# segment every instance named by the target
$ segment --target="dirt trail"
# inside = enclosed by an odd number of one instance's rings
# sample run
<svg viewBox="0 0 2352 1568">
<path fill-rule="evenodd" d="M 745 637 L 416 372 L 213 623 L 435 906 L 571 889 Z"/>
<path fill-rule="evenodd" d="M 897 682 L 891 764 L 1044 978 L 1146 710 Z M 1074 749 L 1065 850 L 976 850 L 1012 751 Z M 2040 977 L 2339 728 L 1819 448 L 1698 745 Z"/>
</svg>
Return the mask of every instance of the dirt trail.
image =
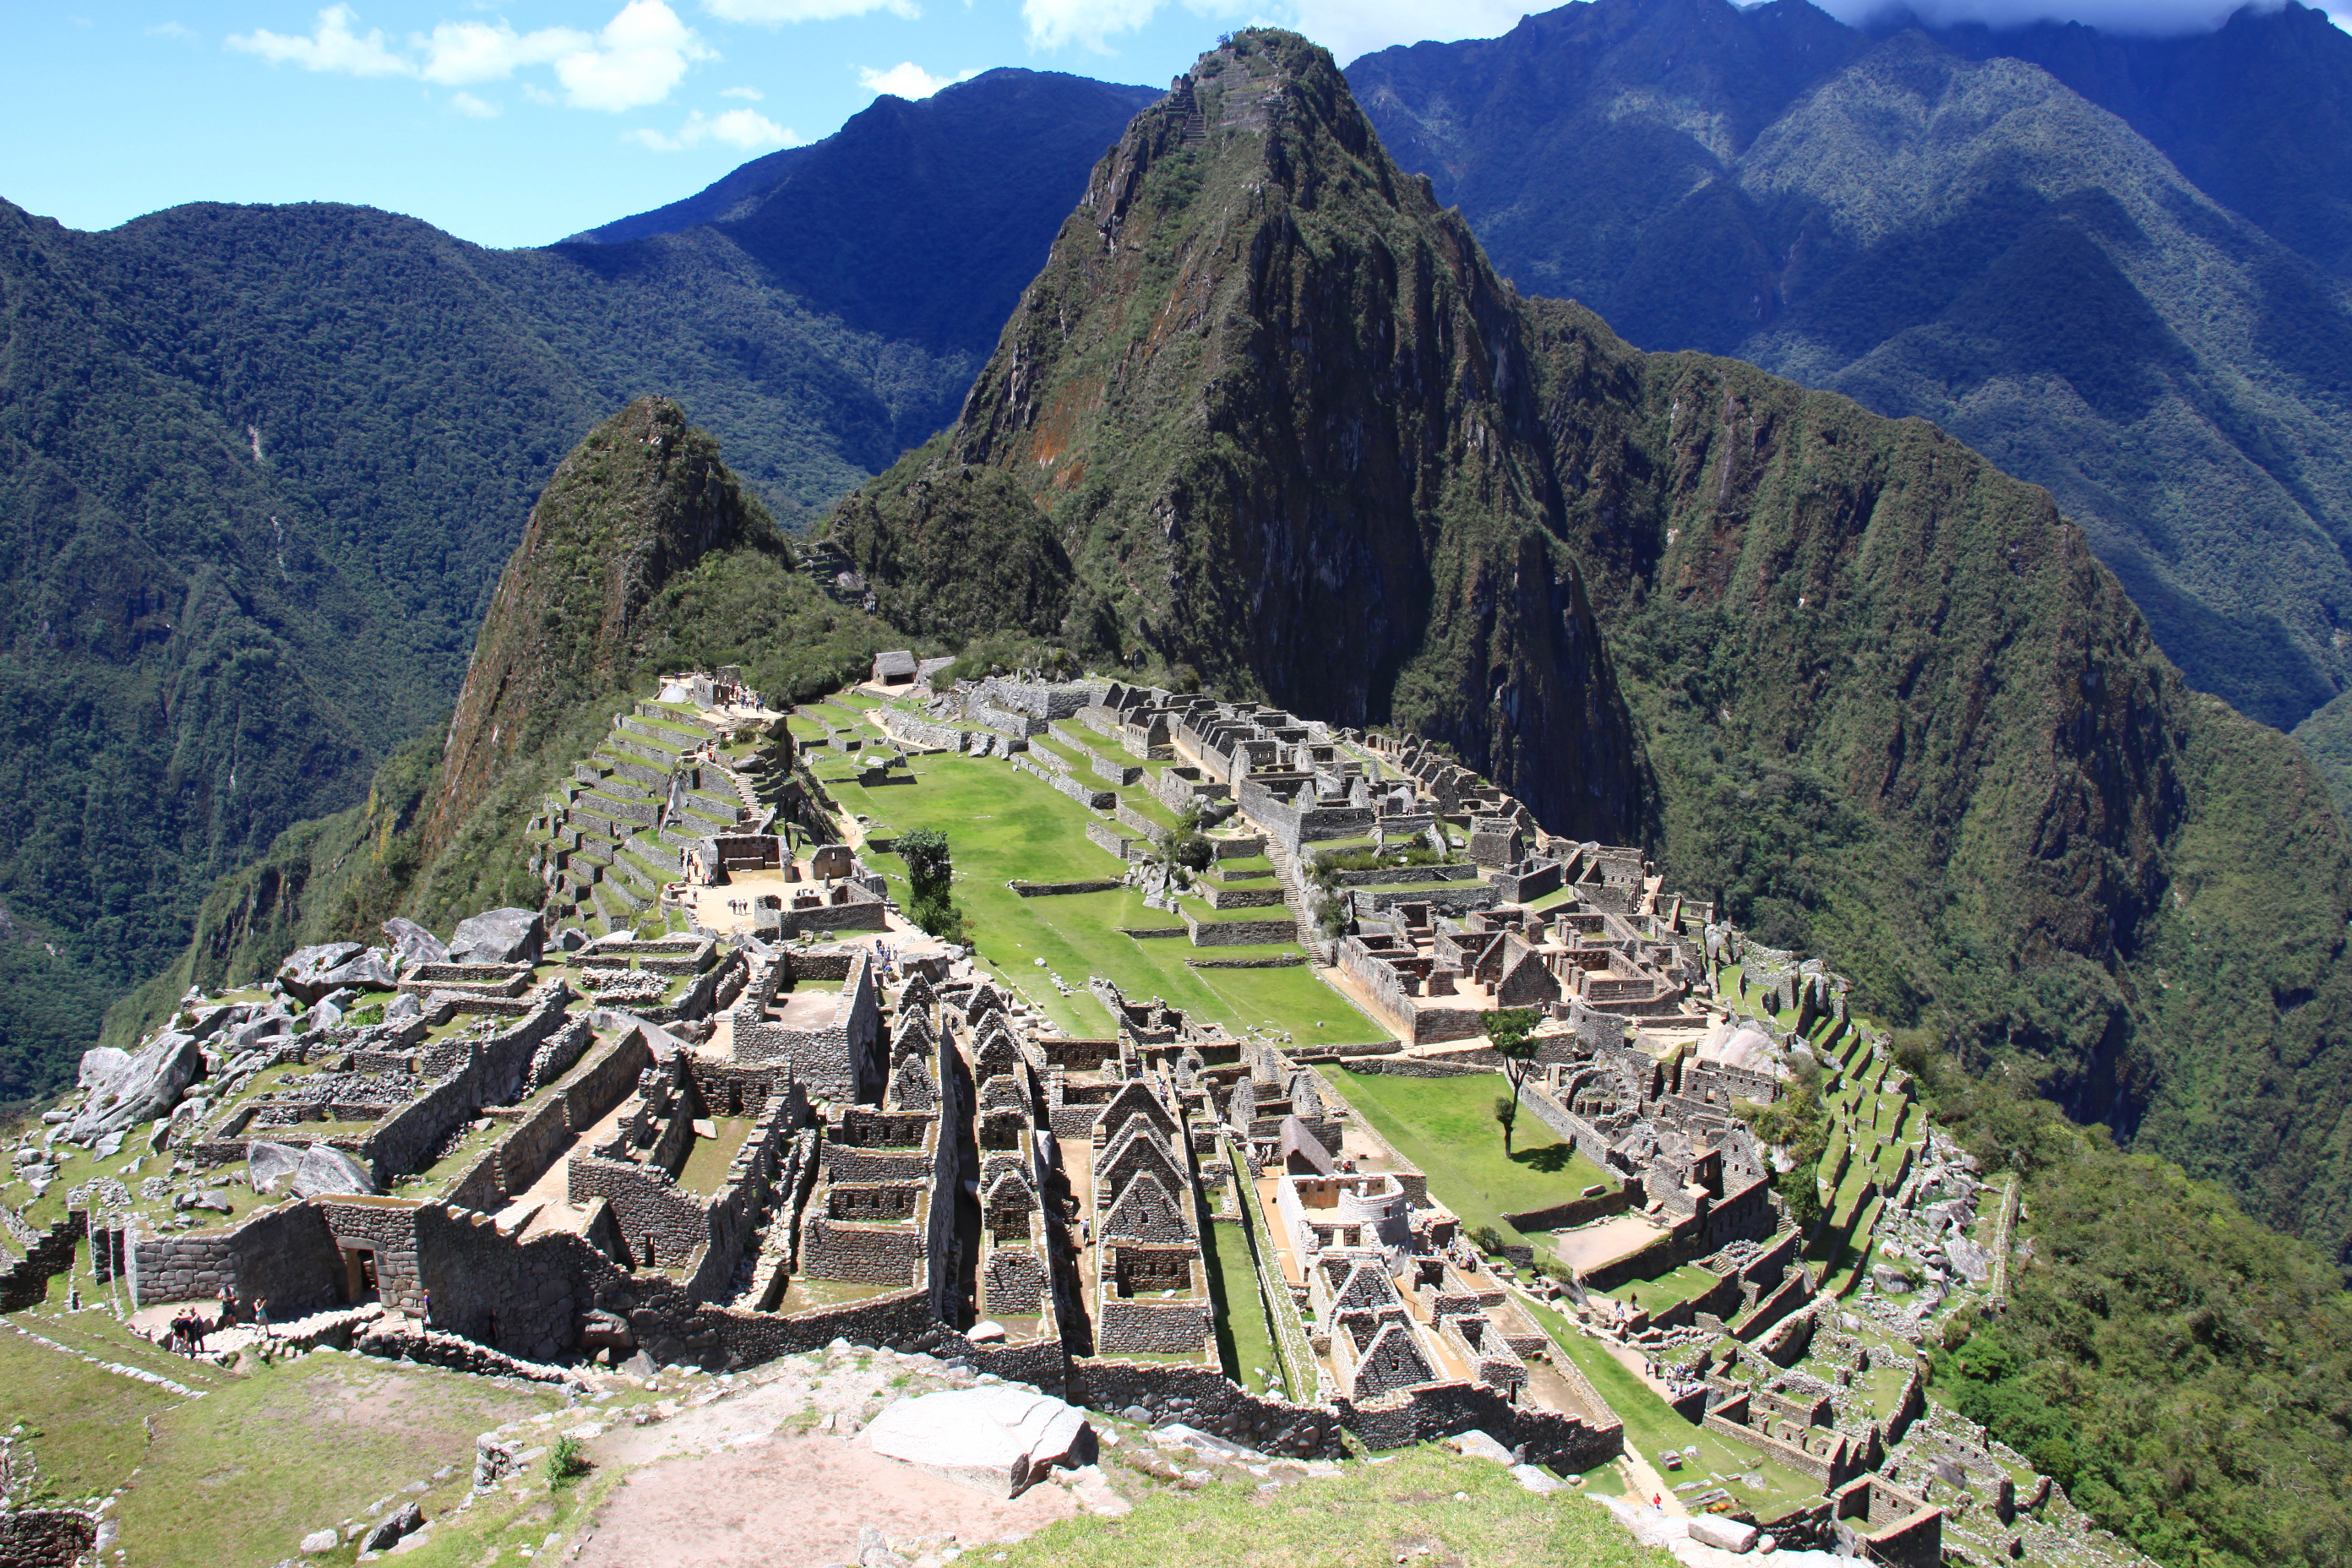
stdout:
<svg viewBox="0 0 2352 1568">
<path fill-rule="evenodd" d="M 874 1454 L 851 1439 L 820 1434 L 753 1437 L 707 1458 L 677 1457 L 635 1470 L 604 1508 L 595 1532 L 575 1560 L 580 1568 L 639 1568 L 656 1563 L 677 1568 L 806 1568 L 856 1561 L 860 1527 L 872 1525 L 895 1542 L 925 1540 L 966 1547 L 1029 1532 L 1079 1510 L 1067 1489 L 1048 1482 L 1009 1500 Z"/>
</svg>

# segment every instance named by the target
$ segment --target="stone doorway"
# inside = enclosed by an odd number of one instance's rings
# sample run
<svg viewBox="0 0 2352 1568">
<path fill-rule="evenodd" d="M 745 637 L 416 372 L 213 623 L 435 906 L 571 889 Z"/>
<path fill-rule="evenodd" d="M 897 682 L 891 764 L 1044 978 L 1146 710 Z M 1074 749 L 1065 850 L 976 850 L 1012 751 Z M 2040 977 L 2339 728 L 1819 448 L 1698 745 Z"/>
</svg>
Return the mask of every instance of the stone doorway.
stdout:
<svg viewBox="0 0 2352 1568">
<path fill-rule="evenodd" d="M 375 1250 L 370 1247 L 343 1245 L 341 1250 L 343 1299 L 345 1305 L 361 1305 L 378 1301 L 381 1298 Z"/>
</svg>

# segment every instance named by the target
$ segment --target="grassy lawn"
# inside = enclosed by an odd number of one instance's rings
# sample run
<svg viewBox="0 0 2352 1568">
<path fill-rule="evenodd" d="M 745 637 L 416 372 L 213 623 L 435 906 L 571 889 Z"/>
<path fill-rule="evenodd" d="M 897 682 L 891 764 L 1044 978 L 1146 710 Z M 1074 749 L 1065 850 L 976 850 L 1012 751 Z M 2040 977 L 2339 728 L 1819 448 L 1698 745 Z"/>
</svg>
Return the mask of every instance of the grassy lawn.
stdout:
<svg viewBox="0 0 2352 1568">
<path fill-rule="evenodd" d="M 1128 1568 L 1141 1563 L 1159 1568 L 1391 1568 L 1395 1563 L 1468 1563 L 1495 1568 L 1573 1563 L 1581 1568 L 1672 1568 L 1666 1552 L 1641 1547 L 1601 1506 L 1567 1492 L 1542 1499 L 1523 1490 L 1503 1467 L 1425 1447 L 1405 1450 L 1381 1464 L 1348 1464 L 1339 1476 L 1262 1490 L 1245 1482 L 1223 1481 L 1193 1493 L 1157 1489 L 1125 1517 L 1112 1521 L 1085 1516 L 1051 1524 L 1000 1554 L 1008 1568 Z M 1126 1482 L 1137 1475 L 1120 1464 L 1125 1447 L 1106 1450 L 1102 1463 Z"/>
<path fill-rule="evenodd" d="M 1157 995 L 1236 1030 L 1265 1026 L 1289 1032 L 1297 1043 L 1338 1044 L 1379 1040 L 1387 1034 L 1303 966 L 1261 970 L 1198 970 L 1186 964 L 1189 958 L 1297 953 L 1295 943 L 1202 951 L 1181 937 L 1138 941 L 1116 928 L 1181 928 L 1175 915 L 1146 906 L 1134 889 L 1024 900 L 1005 884 L 1014 877 L 1036 882 L 1106 879 L 1119 875 L 1120 862 L 1084 837 L 1087 825 L 1100 818 L 1040 781 L 998 762 L 943 754 L 913 759 L 916 784 L 867 790 L 851 782 L 828 784 L 844 811 L 869 816 L 876 834 L 934 826 L 949 835 L 956 868 L 955 900 L 966 910 L 981 955 L 1067 1033 L 1081 1037 L 1107 1037 L 1114 1028 L 1109 1014 L 1085 987 L 1090 974 L 1107 975 L 1137 1000 Z M 894 856 L 868 855 L 868 862 L 903 885 L 904 865 Z M 1076 991 L 1062 996 L 1035 964 L 1039 957 Z"/>
<path fill-rule="evenodd" d="M 1693 1264 L 1685 1264 L 1653 1279 L 1633 1281 L 1601 1293 L 1654 1313 L 1713 1289 L 1721 1282 L 1717 1276 Z"/>
<path fill-rule="evenodd" d="M 749 1117 L 715 1118 L 713 1124 L 717 1135 L 709 1139 L 696 1136 L 676 1180 L 678 1190 L 705 1195 L 716 1193 L 723 1183 L 734 1155 L 740 1151 L 753 1124 Z"/>
<path fill-rule="evenodd" d="M 1204 1228 L 1203 1240 L 1212 1275 L 1212 1289 L 1217 1300 L 1216 1339 L 1228 1375 L 1253 1392 L 1265 1393 L 1268 1375 L 1280 1373 L 1281 1366 L 1261 1299 L 1248 1240 L 1238 1226 L 1210 1223 Z"/>
<path fill-rule="evenodd" d="M 562 1408 L 562 1395 L 401 1363 L 324 1352 L 273 1367 L 153 1416 L 153 1440 L 121 1506 L 122 1542 L 135 1564 L 206 1564 L 274 1562 L 294 1553 L 301 1536 L 361 1513 L 367 1505 L 446 1466 L 455 1472 L 419 1499 L 429 1519 L 452 1511 L 470 1483 L 475 1434 L 509 1419 Z"/>
<path fill-rule="evenodd" d="M 1507 1157 L 1491 1108 L 1505 1088 L 1500 1074 L 1427 1079 L 1339 1070 L 1337 1088 L 1398 1150 L 1424 1171 L 1433 1194 L 1460 1215 L 1466 1226 L 1489 1226 L 1509 1237 L 1518 1234 L 1501 1218 L 1505 1211 L 1524 1212 L 1574 1198 L 1588 1185 L 1607 1182 L 1605 1174 L 1523 1110 L 1513 1153 Z"/>
<path fill-rule="evenodd" d="M 86 1500 L 110 1491 L 142 1460 L 147 1442 L 140 1422 L 181 1402 L 178 1395 L 99 1367 L 41 1344 L 9 1327 L 0 1325 L 0 1389 L 5 1389 L 5 1417 L 10 1426 L 21 1422 L 40 1471 L 37 1494 L 62 1500 Z M 45 1321 L 34 1326 L 48 1339 L 60 1339 Z"/>
<path fill-rule="evenodd" d="M 1764 1459 L 1759 1451 L 1731 1442 L 1687 1421 L 1598 1342 L 1587 1337 L 1556 1311 L 1521 1297 L 1519 1303 L 1549 1335 L 1563 1356 L 1584 1375 L 1623 1422 L 1626 1444 L 1655 1466 L 1660 1451 L 1697 1446 L 1701 1454 L 1677 1472 L 1663 1472 L 1671 1485 L 1704 1480 L 1711 1473 L 1721 1477 L 1727 1489 L 1760 1518 L 1775 1517 L 1800 1502 L 1820 1495 L 1820 1486 L 1810 1478 Z M 1765 1486 L 1753 1488 L 1738 1478 L 1748 1474 L 1760 1475 Z"/>
</svg>

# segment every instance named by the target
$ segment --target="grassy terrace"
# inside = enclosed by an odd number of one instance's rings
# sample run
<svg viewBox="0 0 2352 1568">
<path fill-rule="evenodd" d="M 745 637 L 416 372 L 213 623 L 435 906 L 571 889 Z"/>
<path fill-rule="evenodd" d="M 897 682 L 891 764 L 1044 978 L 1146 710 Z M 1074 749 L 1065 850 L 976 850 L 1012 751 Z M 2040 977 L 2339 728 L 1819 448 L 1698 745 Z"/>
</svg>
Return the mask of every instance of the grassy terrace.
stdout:
<svg viewBox="0 0 2352 1568">
<path fill-rule="evenodd" d="M 1524 1111 L 1517 1123 L 1521 1136 L 1507 1157 L 1491 1108 L 1505 1088 L 1499 1074 L 1427 1079 L 1362 1073 L 1336 1068 L 1336 1088 L 1405 1156 L 1422 1168 L 1433 1192 L 1470 1226 L 1487 1226 L 1510 1237 L 1518 1234 L 1501 1216 L 1563 1202 L 1608 1179 L 1601 1171 L 1563 1142 L 1548 1141 L 1549 1131 Z"/>
<path fill-rule="evenodd" d="M 1521 1296 L 1519 1303 L 1549 1336 L 1564 1359 L 1580 1371 L 1623 1423 L 1627 1447 L 1637 1450 L 1654 1466 L 1662 1450 L 1698 1447 L 1699 1457 L 1664 1478 L 1676 1486 L 1718 1475 L 1721 1484 L 1760 1519 L 1769 1520 L 1821 1493 L 1812 1479 L 1765 1459 L 1760 1451 L 1726 1439 L 1683 1419 L 1656 1392 L 1619 1361 L 1603 1343 L 1584 1334 L 1557 1311 Z M 1764 1485 L 1752 1487 L 1744 1477 L 1757 1476 Z"/>
<path fill-rule="evenodd" d="M 706 1196 L 716 1193 L 724 1182 L 729 1167 L 750 1132 L 753 1121 L 746 1116 L 714 1119 L 715 1137 L 695 1136 L 676 1180 L 680 1191 Z"/>
<path fill-rule="evenodd" d="M 1486 1568 L 1574 1563 L 1583 1568 L 1673 1567 L 1667 1553 L 1641 1547 L 1597 1505 L 1567 1497 L 1538 1498 L 1525 1492 L 1503 1468 L 1454 1455 L 1432 1446 L 1403 1451 L 1388 1463 L 1348 1466 L 1339 1476 L 1262 1491 L 1245 1479 L 1191 1491 L 1153 1487 L 1134 1511 L 1113 1522 L 1084 1516 L 1051 1524 L 1005 1551 L 983 1555 L 1010 1568 L 1119 1568 L 1144 1563 L 1158 1568 L 1390 1568 L 1395 1562 L 1479 1564 Z M 1136 1449 L 1106 1449 L 1102 1464 L 1130 1489 L 1143 1478 L 1121 1458 Z"/>
<path fill-rule="evenodd" d="M 1650 1279 L 1632 1281 L 1601 1293 L 1654 1314 L 1681 1301 L 1705 1293 L 1720 1283 L 1718 1277 L 1694 1264 L 1686 1264 Z"/>
<path fill-rule="evenodd" d="M 1265 1393 L 1268 1374 L 1279 1372 L 1280 1364 L 1258 1288 L 1248 1240 L 1237 1225 L 1209 1224 L 1203 1227 L 1203 1240 L 1211 1274 L 1210 1283 L 1216 1308 L 1216 1337 L 1219 1352 L 1229 1376 L 1253 1392 Z"/>
<path fill-rule="evenodd" d="M 1164 910 L 1147 908 L 1134 890 L 1023 900 L 1005 885 L 1013 877 L 1035 882 L 1113 879 L 1121 864 L 1084 837 L 1099 816 L 1001 761 L 940 754 L 911 759 L 914 783 L 864 788 L 837 766 L 819 771 L 835 800 L 846 812 L 868 816 L 871 834 L 934 826 L 950 836 L 956 864 L 955 899 L 970 919 L 980 953 L 1071 1035 L 1098 1037 L 1112 1033 L 1112 1020 L 1084 985 L 1089 974 L 1104 974 L 1138 999 L 1156 994 L 1236 1030 L 1265 1026 L 1287 1032 L 1301 1045 L 1356 1043 L 1384 1038 L 1387 1033 L 1302 966 L 1276 969 L 1194 969 L 1185 960 L 1297 954 L 1296 943 L 1201 950 L 1178 937 L 1138 941 L 1116 928 L 1182 930 L 1181 921 Z M 868 855 L 869 862 L 904 886 L 904 865 L 894 856 Z M 1076 991 L 1060 995 L 1034 963 L 1040 958 Z"/>
</svg>

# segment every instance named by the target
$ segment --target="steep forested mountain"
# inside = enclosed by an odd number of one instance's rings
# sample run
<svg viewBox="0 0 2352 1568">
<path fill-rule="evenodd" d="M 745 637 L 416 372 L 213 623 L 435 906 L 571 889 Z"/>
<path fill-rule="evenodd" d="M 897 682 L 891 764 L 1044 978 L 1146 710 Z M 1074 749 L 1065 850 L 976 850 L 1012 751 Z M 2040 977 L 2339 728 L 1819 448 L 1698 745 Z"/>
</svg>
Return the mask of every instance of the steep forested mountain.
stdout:
<svg viewBox="0 0 2352 1568">
<path fill-rule="evenodd" d="M 178 207 L 100 234 L 79 234 L 0 203 L 0 770 L 16 803 L 0 839 L 0 1102 L 56 1084 L 92 1037 L 107 999 L 170 964 L 212 879 L 256 858 L 285 826 L 358 800 L 377 761 L 448 712 L 495 578 L 556 462 L 599 418 L 645 391 L 675 395 L 723 440 L 744 481 L 788 524 L 823 507 L 947 421 L 1092 162 L 1132 112 L 1139 89 L 1008 70 L 914 104 L 883 99 L 827 143 L 795 151 L 797 174 L 733 202 L 730 222 L 512 253 L 484 251 L 412 220 L 344 205 Z M 926 250 L 878 217 L 966 215 Z M 862 250 L 828 241 L 870 222 Z"/>
<path fill-rule="evenodd" d="M 2352 95 L 2352 42 L 2314 11 L 2244 14 L 2210 37 L 2115 42 L 2080 26 L 2008 33 L 1857 32 L 1799 0 L 1738 10 L 1726 0 L 1597 0 L 1528 18 L 1503 38 L 1386 50 L 1355 62 L 1349 78 L 1402 164 L 1431 175 L 1441 202 L 1458 203 L 1503 272 L 1530 292 L 1579 299 L 1642 346 L 1729 353 L 1893 415 L 1929 417 L 2019 476 L 2047 486 L 2122 580 L 2191 683 L 2287 730 L 2352 679 L 2352 324 L 2336 234 L 2349 183 L 2338 121 Z M 2309 143 L 2307 166 L 2278 150 Z"/>
<path fill-rule="evenodd" d="M 1287 35 L 1246 33 L 1213 55 L 1103 161 L 951 428 L 843 502 L 831 525 L 902 626 L 949 635 L 1013 626 L 1168 680 L 1200 677 L 1342 723 L 1399 723 L 1447 743 L 1562 830 L 1650 842 L 1673 884 L 1712 896 L 1764 940 L 1822 952 L 1905 1022 L 1929 1026 L 1969 1058 L 2028 1073 L 2071 1110 L 2236 1188 L 2258 1212 L 2341 1253 L 2352 1213 L 2352 1171 L 2342 1155 L 2352 1009 L 2352 855 L 2319 777 L 2289 741 L 2184 686 L 2118 584 L 2048 497 L 1924 422 L 1888 420 L 1730 360 L 1634 351 L 1582 306 L 1518 296 L 1426 183 L 1398 169 L 1321 52 Z"/>
</svg>

